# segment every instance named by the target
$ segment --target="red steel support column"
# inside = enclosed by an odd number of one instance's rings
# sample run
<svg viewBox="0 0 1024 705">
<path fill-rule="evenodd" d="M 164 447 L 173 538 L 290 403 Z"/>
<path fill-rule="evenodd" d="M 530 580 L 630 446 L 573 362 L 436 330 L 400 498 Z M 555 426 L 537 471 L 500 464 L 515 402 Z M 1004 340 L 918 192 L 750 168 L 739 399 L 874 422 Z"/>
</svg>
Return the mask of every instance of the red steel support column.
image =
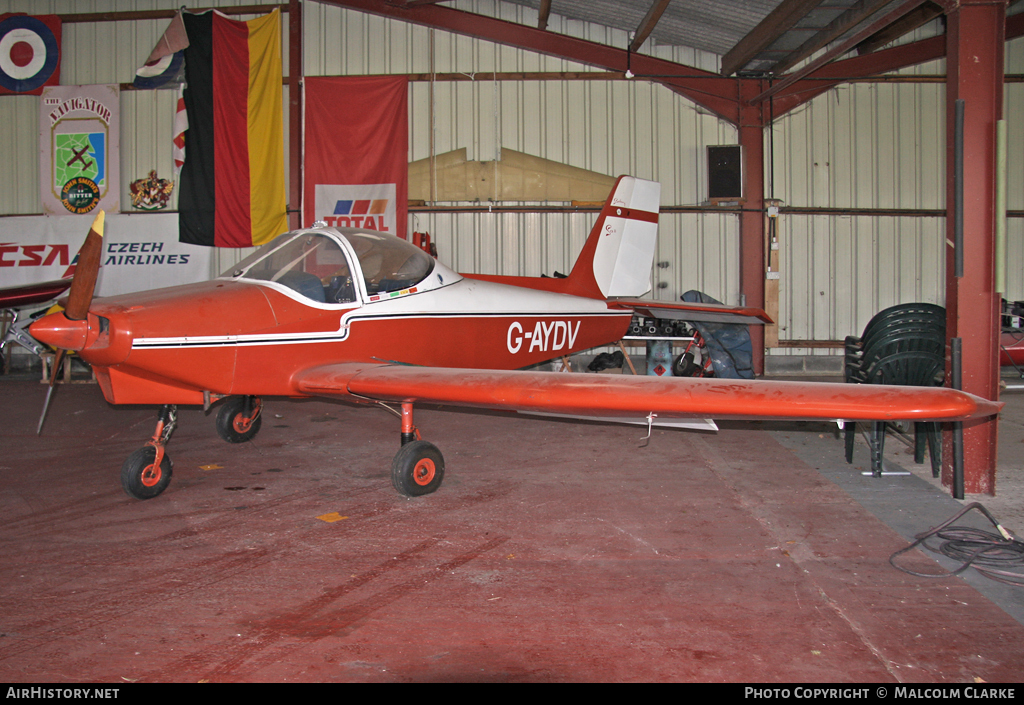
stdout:
<svg viewBox="0 0 1024 705">
<path fill-rule="evenodd" d="M 988 399 L 998 399 L 999 298 L 994 289 L 995 169 L 996 121 L 1002 117 L 1004 65 L 1005 0 L 956 0 L 943 3 L 947 11 L 947 243 L 946 278 L 947 338 L 962 338 L 964 390 Z M 995 494 L 997 420 L 993 418 L 964 425 L 964 484 L 966 493 Z M 954 153 L 955 103 L 959 98 L 965 100 L 963 156 L 964 169 L 963 242 L 963 277 L 955 277 L 955 254 L 953 246 L 955 225 Z M 953 471 L 950 443 L 945 443 L 942 480 L 944 486 L 952 487 Z"/>
<path fill-rule="evenodd" d="M 739 79 L 739 93 L 737 123 L 743 158 L 743 194 L 745 201 L 740 217 L 740 294 L 745 297 L 745 305 L 764 309 L 765 304 L 765 244 L 763 203 L 764 199 L 764 112 L 762 104 L 749 105 L 748 101 L 764 89 L 761 81 L 750 79 Z M 749 326 L 753 351 L 753 369 L 756 374 L 763 374 L 765 361 L 764 326 Z"/>
<path fill-rule="evenodd" d="M 289 129 L 289 193 L 288 206 L 290 210 L 288 219 L 289 229 L 296 229 L 304 225 L 301 221 L 302 175 L 302 146 L 302 98 L 303 62 L 302 25 L 302 3 L 297 0 L 289 0 Z"/>
</svg>

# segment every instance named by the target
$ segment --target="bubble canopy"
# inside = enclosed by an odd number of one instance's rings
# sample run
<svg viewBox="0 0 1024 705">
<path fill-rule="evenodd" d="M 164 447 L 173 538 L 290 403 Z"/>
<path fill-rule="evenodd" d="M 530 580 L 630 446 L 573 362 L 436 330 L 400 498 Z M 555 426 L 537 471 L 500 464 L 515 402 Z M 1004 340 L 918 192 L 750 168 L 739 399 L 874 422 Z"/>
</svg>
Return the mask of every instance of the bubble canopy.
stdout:
<svg viewBox="0 0 1024 705">
<path fill-rule="evenodd" d="M 326 228 L 287 233 L 268 243 L 221 275 L 222 278 L 255 280 L 280 284 L 317 303 L 338 303 L 357 302 L 360 293 L 367 296 L 406 290 L 424 281 L 436 267 L 436 261 L 421 249 L 404 240 L 384 233 L 363 230 Z"/>
</svg>

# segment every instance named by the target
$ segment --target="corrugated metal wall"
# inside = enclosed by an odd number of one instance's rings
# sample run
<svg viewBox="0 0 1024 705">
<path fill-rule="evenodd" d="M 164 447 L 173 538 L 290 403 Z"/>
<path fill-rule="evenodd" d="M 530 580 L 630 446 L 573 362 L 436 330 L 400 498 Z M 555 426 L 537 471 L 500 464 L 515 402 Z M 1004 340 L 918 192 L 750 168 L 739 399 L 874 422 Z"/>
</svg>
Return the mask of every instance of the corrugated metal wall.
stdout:
<svg viewBox="0 0 1024 705">
<path fill-rule="evenodd" d="M 768 192 L 789 206 L 833 208 L 944 209 L 945 174 L 944 87 L 940 84 L 901 84 L 863 83 L 838 87 L 775 122 L 773 169 Z M 945 221 L 943 217 L 819 215 L 788 214 L 781 223 L 780 339 L 789 340 L 841 340 L 844 336 L 859 333 L 873 314 L 892 304 L 908 301 L 942 303 L 944 295 L 944 257 Z"/>
<path fill-rule="evenodd" d="M 470 159 L 491 160 L 505 147 L 611 175 L 628 173 L 662 182 L 662 205 L 695 205 L 706 199 L 706 145 L 737 143 L 736 129 L 664 88 L 643 81 L 507 81 L 414 82 L 410 90 L 410 161 L 430 156 L 432 123 L 435 154 L 466 146 Z M 944 87 L 940 84 L 860 84 L 838 87 L 776 122 L 768 141 L 770 194 L 795 207 L 943 209 L 944 205 Z M 834 340 L 860 330 L 874 311 L 902 300 L 942 301 L 944 221 L 939 217 L 819 215 L 786 215 L 782 224 L 781 339 Z M 583 65 L 308 1 L 304 6 L 305 71 L 310 75 L 459 72 L 472 76 L 480 72 L 583 71 Z M 569 270 L 594 218 L 592 214 L 419 213 L 410 217 L 410 227 L 431 232 L 444 260 L 465 271 L 531 275 Z M 671 264 L 653 273 L 665 283 L 653 296 L 672 300 L 694 287 L 732 304 L 738 300 L 738 221 L 732 214 L 663 214 L 658 259 Z M 64 24 L 62 83 L 129 82 L 165 27 L 168 20 Z M 39 212 L 36 97 L 0 97 L 0 214 Z M 122 93 L 122 198 L 127 204 L 128 182 L 155 168 L 163 176 L 171 173 L 170 138 L 174 95 L 172 91 Z M 0 12 L 71 13 L 248 4 L 253 0 L 0 0 Z M 1024 130 L 1024 84 L 1007 84 L 1006 115 L 1010 123 L 1010 209 L 1024 209 Z M 1024 300 L 1024 221 L 1010 219 L 1008 296 Z M 625 33 L 552 16 L 549 27 L 555 32 L 626 45 Z M 456 6 L 531 24 L 536 11 L 491 0 L 456 2 Z M 714 71 L 719 57 L 685 48 L 656 47 L 657 56 Z M 1007 44 L 1007 72 L 1024 73 L 1024 41 Z M 223 251 L 215 265 L 218 270 L 231 265 L 243 252 Z M 942 61 L 907 71 L 926 75 L 944 73 Z M 283 28 L 287 72 L 287 23 Z"/>
<path fill-rule="evenodd" d="M 773 166 L 768 164 L 767 191 L 789 206 L 829 208 L 945 209 L 945 86 L 941 83 L 855 83 L 837 87 L 776 121 L 768 142 L 774 146 Z M 875 312 L 898 303 L 916 301 L 944 304 L 946 222 L 942 216 L 911 216 L 787 214 L 781 224 L 780 340 L 841 340 L 845 335 L 858 334 Z M 1024 83 L 1006 84 L 1004 117 L 1008 120 L 1008 210 L 1024 210 Z M 1024 219 L 1010 218 L 1008 224 L 1007 298 L 1024 298 Z M 1024 73 L 1024 40 L 1007 43 L 1006 73 Z M 945 61 L 941 60 L 906 69 L 903 74 L 924 76 L 945 74 Z M 789 349 L 774 354 L 834 354 L 838 351 Z M 926 29 L 912 39 L 931 36 Z"/>
<path fill-rule="evenodd" d="M 731 125 L 697 110 L 693 104 L 662 87 L 646 82 L 600 81 L 500 81 L 496 80 L 414 82 L 410 92 L 410 160 L 428 158 L 431 150 L 431 124 L 436 155 L 465 147 L 470 159 L 484 161 L 500 158 L 500 149 L 506 148 L 610 175 L 629 174 L 661 181 L 663 205 L 694 205 L 706 198 L 705 145 L 736 143 L 736 130 Z M 566 72 L 587 70 L 587 66 L 466 37 L 314 3 L 306 4 L 306 74 L 313 75 L 404 73 L 462 73 L 470 77 L 483 72 Z M 443 258 L 459 270 L 514 275 L 568 272 L 594 220 L 594 214 L 417 214 L 411 217 L 411 227 L 430 232 Z M 738 298 L 738 223 L 735 216 L 667 214 L 661 220 L 661 259 L 672 264 L 655 272 L 667 286 L 655 290 L 658 298 L 676 299 L 686 289 L 697 288 L 734 303 Z M 598 41 L 627 42 L 626 36 L 603 27 L 553 18 L 548 28 Z M 535 10 L 492 1 L 459 4 L 507 19 L 535 24 Z M 714 71 L 718 57 L 698 51 L 663 49 L 663 57 Z"/>
</svg>

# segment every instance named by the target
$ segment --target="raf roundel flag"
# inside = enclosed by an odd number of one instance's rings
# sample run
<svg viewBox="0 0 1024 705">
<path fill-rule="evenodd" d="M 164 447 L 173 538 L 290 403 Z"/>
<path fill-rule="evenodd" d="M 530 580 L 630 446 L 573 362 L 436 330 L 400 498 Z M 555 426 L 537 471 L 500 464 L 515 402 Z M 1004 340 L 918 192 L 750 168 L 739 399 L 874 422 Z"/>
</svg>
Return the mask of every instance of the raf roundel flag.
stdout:
<svg viewBox="0 0 1024 705">
<path fill-rule="evenodd" d="M 264 244 L 288 229 L 285 192 L 280 11 L 275 9 L 272 13 L 246 22 L 232 20 L 216 12 L 182 14 L 190 45 L 184 50 L 186 78 L 184 97 L 188 127 L 184 134 L 184 158 L 179 185 L 179 241 L 193 244 L 224 247 L 247 247 Z"/>
<path fill-rule="evenodd" d="M 34 16 L 5 14 L 0 16 L 0 94 L 27 94 L 40 95 L 45 86 L 59 85 L 60 65 L 61 21 L 57 15 Z"/>
</svg>

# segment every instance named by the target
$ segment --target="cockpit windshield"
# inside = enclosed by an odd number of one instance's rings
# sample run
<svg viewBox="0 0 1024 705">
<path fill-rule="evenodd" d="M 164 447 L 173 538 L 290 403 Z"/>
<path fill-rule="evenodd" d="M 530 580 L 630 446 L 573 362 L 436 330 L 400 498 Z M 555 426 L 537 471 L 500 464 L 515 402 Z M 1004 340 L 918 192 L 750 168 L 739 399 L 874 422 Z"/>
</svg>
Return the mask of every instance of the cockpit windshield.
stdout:
<svg viewBox="0 0 1024 705">
<path fill-rule="evenodd" d="M 371 231 L 349 231 L 344 234 L 354 249 L 358 257 L 367 293 L 372 294 L 397 291 L 410 288 L 424 280 L 430 274 L 435 262 L 426 252 L 404 240 Z"/>
<path fill-rule="evenodd" d="M 274 282 L 283 285 L 316 302 L 325 303 L 344 303 L 358 301 L 354 276 L 360 276 L 360 272 L 352 273 L 346 255 L 334 238 L 318 232 L 300 232 L 284 235 L 252 254 L 223 275 Z M 427 277 L 433 268 L 434 260 L 422 250 L 407 242 L 391 236 L 367 231 L 345 231 L 342 235 L 348 240 L 357 255 L 366 292 L 370 294 L 398 291 L 412 287 Z"/>
</svg>

